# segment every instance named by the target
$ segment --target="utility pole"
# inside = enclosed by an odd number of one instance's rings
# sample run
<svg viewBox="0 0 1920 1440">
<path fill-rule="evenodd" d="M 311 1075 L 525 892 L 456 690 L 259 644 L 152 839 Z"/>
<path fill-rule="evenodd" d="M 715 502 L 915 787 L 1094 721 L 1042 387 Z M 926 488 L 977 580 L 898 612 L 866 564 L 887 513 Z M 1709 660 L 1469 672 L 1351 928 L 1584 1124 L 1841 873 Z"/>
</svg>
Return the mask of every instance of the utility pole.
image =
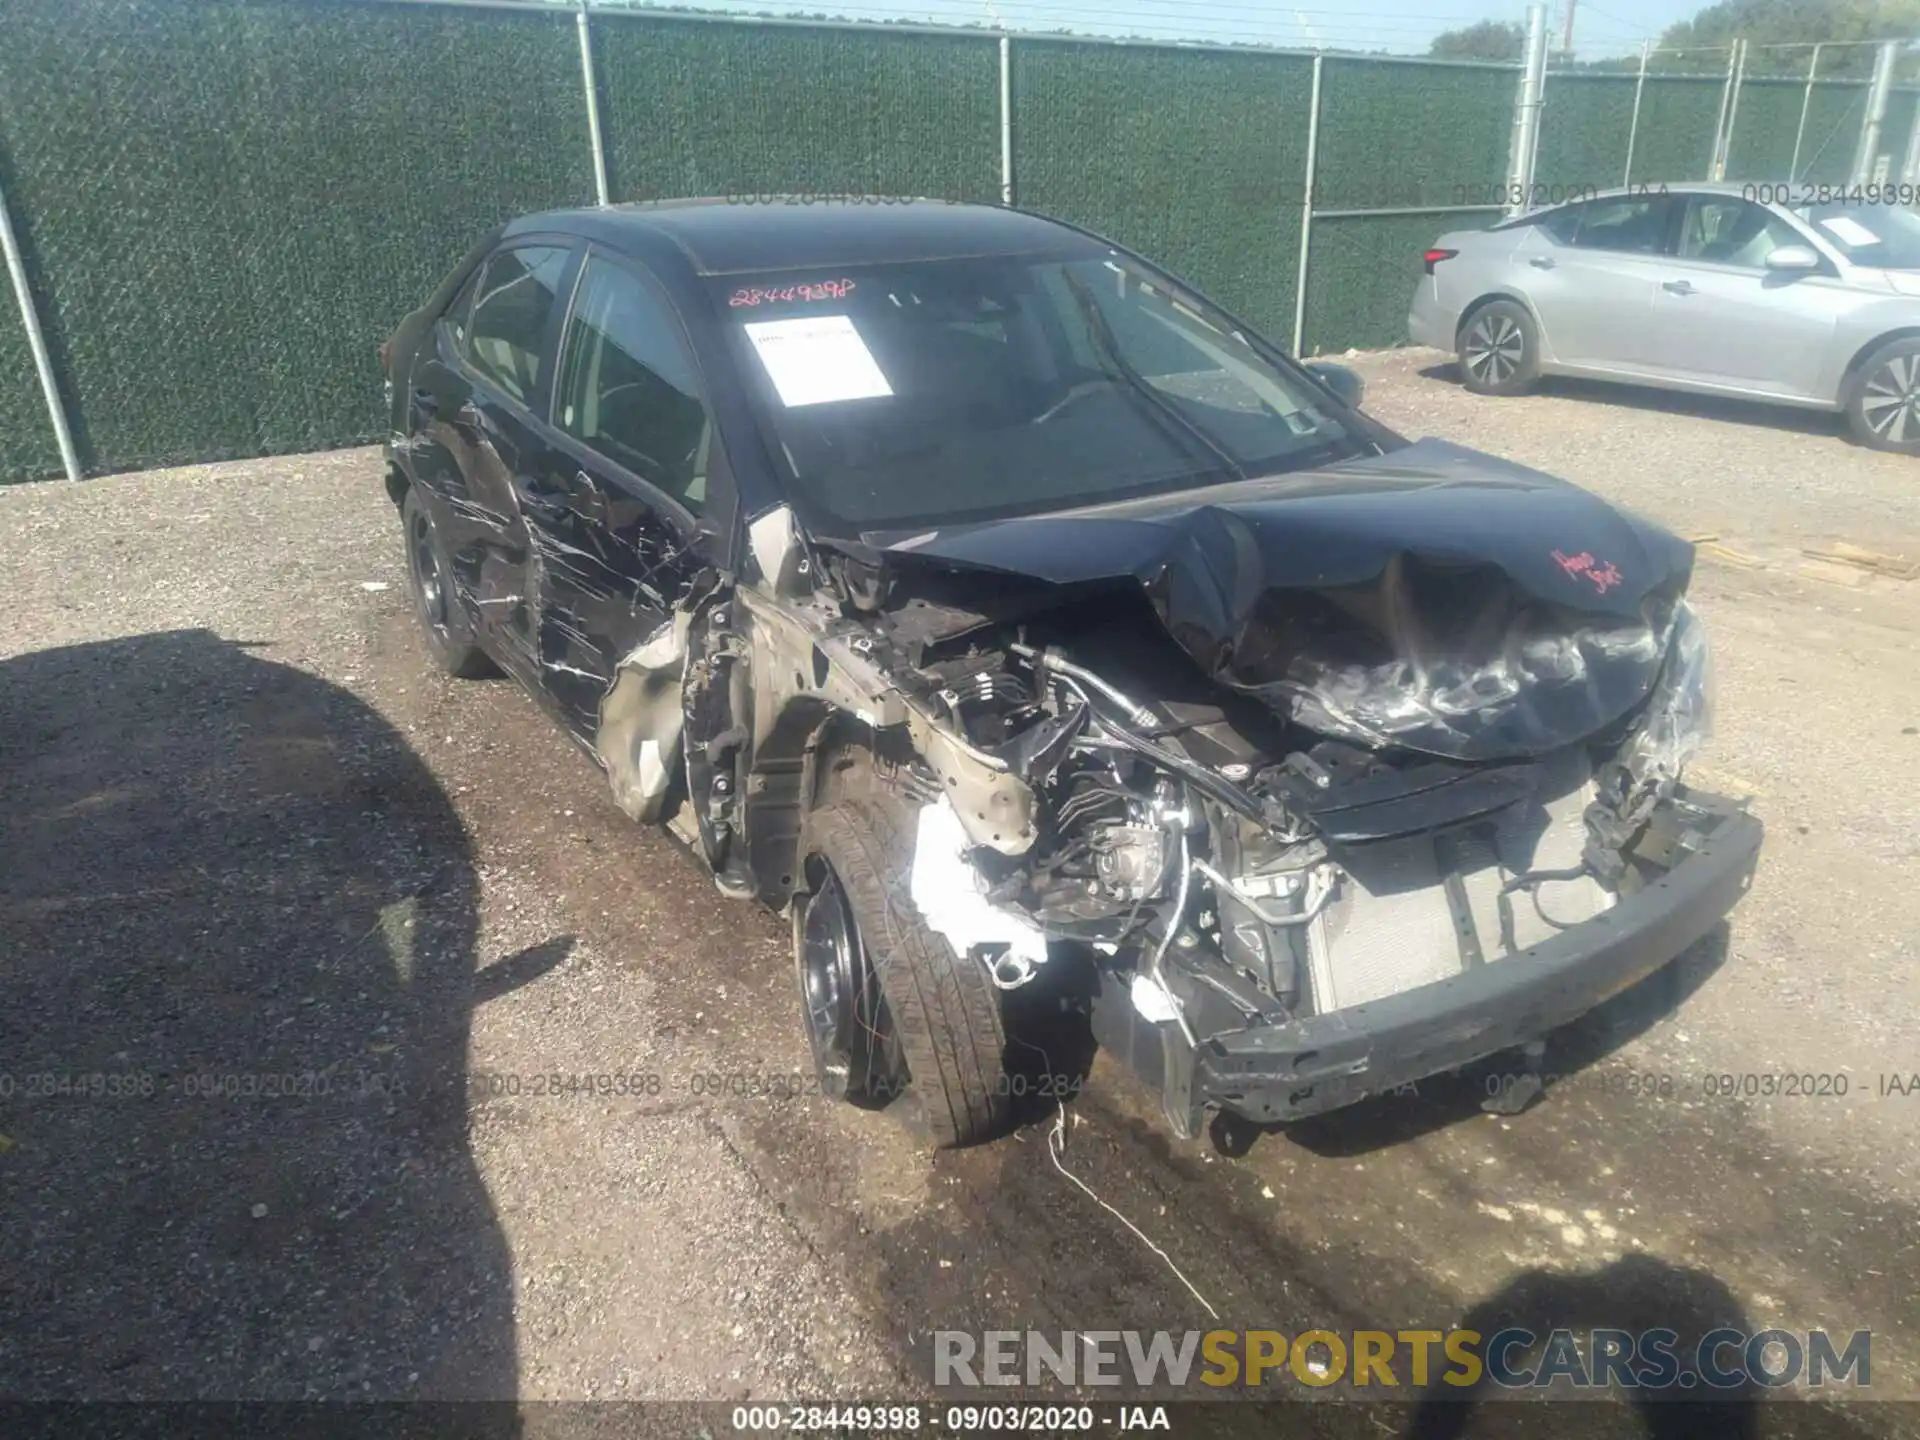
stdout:
<svg viewBox="0 0 1920 1440">
<path fill-rule="evenodd" d="M 1572 59 L 1574 21 L 1577 0 L 1566 0 L 1566 8 L 1563 26 L 1561 52 L 1561 64 L 1571 64 Z"/>
<path fill-rule="evenodd" d="M 1747 40 L 1737 38 L 1732 43 L 1727 77 L 1723 91 L 1720 114 L 1716 126 L 1714 146 L 1710 163 L 1709 179 L 1717 182 L 1725 179 L 1739 100 L 1743 82 Z"/>
<path fill-rule="evenodd" d="M 1517 215 L 1530 208 L 1533 192 L 1534 163 L 1538 141 L 1540 111 L 1543 105 L 1547 42 L 1547 13 L 1545 4 L 1535 3 L 1528 7 L 1525 61 L 1516 98 L 1508 174 L 1507 198 L 1509 215 Z"/>
<path fill-rule="evenodd" d="M 1630 185 L 1637 132 L 1648 65 L 1653 44 L 1652 38 L 1643 40 L 1634 95 L 1634 99 L 1626 150 L 1626 158 L 1622 186 Z"/>
<path fill-rule="evenodd" d="M 1854 158 L 1849 184 L 1856 187 L 1867 184 L 1873 180 L 1873 167 L 1879 152 L 1880 136 L 1900 47 L 1899 42 L 1883 42 L 1876 49 L 1875 61 L 1867 95 L 1867 110 Z"/>
</svg>

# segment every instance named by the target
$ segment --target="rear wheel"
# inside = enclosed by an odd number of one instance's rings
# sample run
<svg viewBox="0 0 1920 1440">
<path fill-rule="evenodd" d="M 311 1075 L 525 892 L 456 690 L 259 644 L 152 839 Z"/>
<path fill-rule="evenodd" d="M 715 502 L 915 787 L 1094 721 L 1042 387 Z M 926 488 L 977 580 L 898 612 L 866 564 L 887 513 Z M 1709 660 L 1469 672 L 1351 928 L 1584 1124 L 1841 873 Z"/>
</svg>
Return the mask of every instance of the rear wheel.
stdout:
<svg viewBox="0 0 1920 1440">
<path fill-rule="evenodd" d="M 474 641 L 473 633 L 454 595 L 452 568 L 432 517 L 416 490 L 409 486 L 400 511 L 406 543 L 409 586 L 427 647 L 437 664 L 452 677 L 472 679 L 487 678 L 499 674 L 496 666 Z"/>
<path fill-rule="evenodd" d="M 917 807 L 874 774 L 864 752 L 847 752 L 830 768 L 821 802 L 809 813 L 802 841 L 804 892 L 795 899 L 794 922 L 796 969 L 805 1021 L 824 1093 L 876 1110 L 906 1095 L 935 1145 L 951 1148 L 995 1138 L 1006 1130 L 1012 1102 L 1004 1058 L 1007 1042 L 1000 995 L 977 960 L 957 954 L 942 936 L 928 927 L 909 895 Z"/>
<path fill-rule="evenodd" d="M 1852 433 L 1864 446 L 1903 454 L 1920 454 L 1920 337 L 1893 340 L 1870 355 L 1856 374 L 1847 399 L 1846 412 Z"/>
<path fill-rule="evenodd" d="M 1472 312 L 1460 328 L 1456 344 L 1464 386 L 1477 393 L 1500 395 L 1520 394 L 1533 385 L 1539 374 L 1538 330 L 1525 307 L 1511 300 L 1495 300 Z"/>
</svg>

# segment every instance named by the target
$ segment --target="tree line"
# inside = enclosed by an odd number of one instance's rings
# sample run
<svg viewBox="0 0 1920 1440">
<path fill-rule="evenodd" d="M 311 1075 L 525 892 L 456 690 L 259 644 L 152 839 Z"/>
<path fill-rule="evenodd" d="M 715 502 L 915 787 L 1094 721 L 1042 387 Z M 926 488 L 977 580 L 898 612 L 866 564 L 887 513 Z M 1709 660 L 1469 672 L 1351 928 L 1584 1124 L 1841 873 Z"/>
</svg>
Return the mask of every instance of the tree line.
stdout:
<svg viewBox="0 0 1920 1440">
<path fill-rule="evenodd" d="M 1745 39 L 1750 46 L 1804 45 L 1920 38 L 1920 0 L 1722 0 L 1661 31 L 1656 44 L 1658 71 L 1712 73 L 1725 69 L 1725 52 L 1735 39 Z M 1442 33 L 1430 43 L 1429 54 L 1432 58 L 1520 63 L 1524 56 L 1525 30 L 1521 24 L 1490 19 Z M 1865 77 L 1873 66 L 1872 46 L 1858 43 L 1830 49 L 1822 54 L 1819 74 L 1824 78 Z M 1637 53 L 1580 62 L 1563 53 L 1550 56 L 1555 67 L 1613 71 L 1637 69 Z M 1765 56 L 1764 73 L 1799 73 L 1806 65 L 1808 52 L 1774 52 Z M 1749 74 L 1762 62 L 1760 57 L 1749 57 Z"/>
</svg>

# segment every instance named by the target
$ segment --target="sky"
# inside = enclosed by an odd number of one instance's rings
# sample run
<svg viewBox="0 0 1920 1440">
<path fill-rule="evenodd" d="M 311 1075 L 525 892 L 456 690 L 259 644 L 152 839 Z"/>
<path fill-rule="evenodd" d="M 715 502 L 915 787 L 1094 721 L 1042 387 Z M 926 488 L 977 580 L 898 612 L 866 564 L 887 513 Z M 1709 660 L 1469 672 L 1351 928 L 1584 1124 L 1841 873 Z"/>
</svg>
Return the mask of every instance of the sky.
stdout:
<svg viewBox="0 0 1920 1440">
<path fill-rule="evenodd" d="M 825 13 L 852 19 L 884 19 L 996 24 L 1014 30 L 1068 30 L 1169 39 L 1424 53 L 1434 35 L 1485 19 L 1524 21 L 1527 0 L 1350 0 L 1302 0 L 1298 7 L 1285 0 L 681 0 L 704 7 L 767 13 Z M 1575 0 L 1574 50 L 1582 60 L 1639 52 L 1641 40 L 1692 14 L 1709 0 L 1607 0 L 1597 9 L 1592 0 Z M 1567 0 L 1549 0 L 1550 44 L 1558 49 Z"/>
</svg>

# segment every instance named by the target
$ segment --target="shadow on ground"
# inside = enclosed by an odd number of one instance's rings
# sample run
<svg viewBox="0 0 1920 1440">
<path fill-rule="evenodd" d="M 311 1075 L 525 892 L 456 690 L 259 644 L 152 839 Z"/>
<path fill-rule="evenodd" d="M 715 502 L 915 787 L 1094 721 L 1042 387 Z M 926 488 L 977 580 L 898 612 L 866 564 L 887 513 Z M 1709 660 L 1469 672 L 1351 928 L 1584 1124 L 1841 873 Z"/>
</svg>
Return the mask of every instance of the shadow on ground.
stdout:
<svg viewBox="0 0 1920 1440">
<path fill-rule="evenodd" d="M 201 631 L 182 631 L 29 654 L 0 668 L 0 1135 L 0 1394 L 21 1398 L 512 1398 L 517 1384 L 509 1253 L 468 1145 L 464 1083 L 470 1012 L 475 1001 L 476 881 L 466 837 L 446 795 L 397 732 L 347 692 Z M 494 969 L 490 992 L 555 962 L 553 943 Z M 512 1429 L 511 1407 L 498 1407 L 492 1434 Z"/>
<path fill-rule="evenodd" d="M 1509 1375 L 1533 1378 L 1558 1368 L 1586 1379 L 1593 1360 L 1562 1349 L 1555 1365 L 1551 1332 L 1563 1329 L 1583 1336 L 1596 1329 L 1616 1329 L 1636 1335 L 1667 1330 L 1677 1386 L 1612 1392 L 1626 1402 L 1624 1407 L 1561 1399 L 1543 1404 L 1515 1400 L 1484 1374 L 1477 1386 L 1461 1389 L 1437 1380 L 1424 1393 L 1405 1430 L 1407 1440 L 1463 1440 L 1467 1437 L 1544 1434 L 1645 1436 L 1647 1440 L 1758 1440 L 1764 1436 L 1848 1440 L 1868 1434 L 1841 1411 L 1814 1403 L 1761 1404 L 1766 1388 L 1746 1379 L 1710 1390 L 1695 1362 L 1708 1335 L 1723 1328 L 1751 1335 L 1760 1330 L 1727 1286 L 1708 1271 L 1676 1266 L 1647 1255 L 1632 1255 L 1588 1273 L 1529 1270 L 1467 1311 L 1458 1324 L 1486 1338 L 1490 1352 L 1500 1332 L 1519 1330 L 1537 1339 L 1531 1346 L 1519 1340 L 1499 1347 Z M 1720 1350 L 1709 1360 L 1724 1376 L 1738 1353 Z M 1540 1393 L 1573 1394 L 1563 1387 Z"/>
<path fill-rule="evenodd" d="M 1649 412 L 1660 412 L 1697 417 L 1756 427 L 1846 439 L 1845 419 L 1836 412 L 1818 411 L 1754 401 L 1552 374 L 1538 380 L 1538 393 L 1574 400 Z M 1450 361 L 1424 367 L 1418 371 L 1421 377 L 1458 385 L 1461 381 L 1458 363 Z"/>
</svg>

